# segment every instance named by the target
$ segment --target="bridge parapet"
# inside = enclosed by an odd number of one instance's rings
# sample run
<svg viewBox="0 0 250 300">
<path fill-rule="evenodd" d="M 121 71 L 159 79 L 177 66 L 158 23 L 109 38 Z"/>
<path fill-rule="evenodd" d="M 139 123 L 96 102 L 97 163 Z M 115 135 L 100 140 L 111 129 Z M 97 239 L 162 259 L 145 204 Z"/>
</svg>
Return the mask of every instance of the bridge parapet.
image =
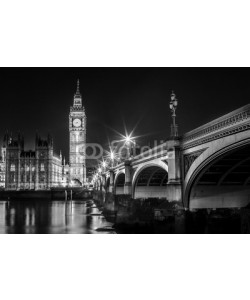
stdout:
<svg viewBox="0 0 250 300">
<path fill-rule="evenodd" d="M 123 163 L 120 163 L 117 165 L 113 167 L 114 174 L 115 172 L 117 174 L 118 173 L 125 168 L 125 162 L 121 162 Z"/>
<path fill-rule="evenodd" d="M 138 155 L 132 158 L 132 164 L 133 166 L 143 162 L 143 161 L 156 159 L 162 157 L 166 157 L 168 153 L 167 147 L 167 143 L 164 143 L 160 145 L 146 151 L 145 151 Z"/>
<path fill-rule="evenodd" d="M 183 135 L 182 142 L 182 149 L 190 148 L 222 137 L 245 130 L 249 130 L 250 126 L 250 104 L 247 105 L 236 110 L 212 121 L 189 132 Z"/>
<path fill-rule="evenodd" d="M 143 163 L 144 161 L 156 159 L 161 157 L 165 157 L 167 158 L 168 151 L 167 148 L 167 142 L 164 143 L 146 151 L 144 151 L 140 154 L 135 156 L 133 156 L 128 160 L 131 162 L 131 166 L 134 166 Z M 116 173 L 125 168 L 125 161 L 122 162 L 113 167 L 113 169 L 115 172 Z"/>
</svg>

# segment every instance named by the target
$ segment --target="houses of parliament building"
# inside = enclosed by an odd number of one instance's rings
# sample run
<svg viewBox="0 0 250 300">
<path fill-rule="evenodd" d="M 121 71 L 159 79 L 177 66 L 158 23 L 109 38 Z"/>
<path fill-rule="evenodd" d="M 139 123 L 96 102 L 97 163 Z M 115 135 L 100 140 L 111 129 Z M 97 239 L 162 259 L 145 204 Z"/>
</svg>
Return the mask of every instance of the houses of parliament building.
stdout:
<svg viewBox="0 0 250 300">
<path fill-rule="evenodd" d="M 86 117 L 79 86 L 79 79 L 77 85 L 77 90 L 74 96 L 73 106 L 70 107 L 69 120 L 69 164 L 65 165 L 65 159 L 63 159 L 61 153 L 58 155 L 54 152 L 53 145 L 53 138 L 49 135 L 44 139 L 37 134 L 35 140 L 35 150 L 26 151 L 24 147 L 24 137 L 19 134 L 15 137 L 8 133 L 4 135 L 0 158 L 0 188 L 7 190 L 48 190 L 55 187 L 78 186 L 83 186 L 86 182 Z"/>
</svg>

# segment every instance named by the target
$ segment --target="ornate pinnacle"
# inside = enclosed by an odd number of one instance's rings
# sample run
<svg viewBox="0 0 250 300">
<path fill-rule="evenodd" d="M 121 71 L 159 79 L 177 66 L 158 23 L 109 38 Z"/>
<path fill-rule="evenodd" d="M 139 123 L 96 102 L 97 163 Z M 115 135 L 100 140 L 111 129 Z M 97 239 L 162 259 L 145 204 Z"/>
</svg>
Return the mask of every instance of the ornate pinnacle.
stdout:
<svg viewBox="0 0 250 300">
<path fill-rule="evenodd" d="M 74 106 L 82 106 L 82 99 L 80 91 L 80 82 L 78 78 L 77 83 L 77 88 L 76 92 L 74 96 Z"/>
<path fill-rule="evenodd" d="M 76 94 L 80 94 L 80 82 L 78 78 L 77 83 L 77 89 Z"/>
</svg>

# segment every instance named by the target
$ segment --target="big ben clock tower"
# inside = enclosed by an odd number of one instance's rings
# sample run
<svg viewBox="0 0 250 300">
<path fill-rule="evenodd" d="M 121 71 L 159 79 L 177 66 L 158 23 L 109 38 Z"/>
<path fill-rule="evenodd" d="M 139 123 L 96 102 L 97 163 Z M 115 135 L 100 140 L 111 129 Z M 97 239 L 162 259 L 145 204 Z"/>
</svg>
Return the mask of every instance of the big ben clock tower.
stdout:
<svg viewBox="0 0 250 300">
<path fill-rule="evenodd" d="M 74 96 L 74 102 L 72 107 L 70 107 L 69 122 L 70 149 L 69 153 L 70 171 L 70 183 L 76 186 L 82 186 L 86 181 L 86 119 L 85 110 L 82 104 L 82 97 L 80 93 L 79 80 L 77 82 L 77 90 Z"/>
</svg>

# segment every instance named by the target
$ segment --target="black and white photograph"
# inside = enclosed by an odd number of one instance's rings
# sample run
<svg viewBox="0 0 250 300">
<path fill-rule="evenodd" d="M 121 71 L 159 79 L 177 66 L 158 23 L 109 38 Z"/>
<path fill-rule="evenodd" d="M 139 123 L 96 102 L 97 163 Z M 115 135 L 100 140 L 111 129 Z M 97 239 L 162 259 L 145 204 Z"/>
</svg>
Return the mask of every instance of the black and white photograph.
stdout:
<svg viewBox="0 0 250 300">
<path fill-rule="evenodd" d="M 201 233 L 250 233 L 250 105 L 248 98 L 250 91 L 250 70 L 237 68 L 34 68 L 1 68 L 1 98 L 6 100 L 2 103 L 0 120 L 2 141 L 1 152 L 0 233 L 100 233 L 104 234 L 141 233 Z"/>
<path fill-rule="evenodd" d="M 0 3 L 0 278 L 0 298 L 6 300 L 70 300 L 185 299 L 248 299 L 249 242 L 250 226 L 250 76 L 249 5 L 247 1 L 151 0 L 70 0 L 19 1 L 13 0 Z"/>
</svg>

